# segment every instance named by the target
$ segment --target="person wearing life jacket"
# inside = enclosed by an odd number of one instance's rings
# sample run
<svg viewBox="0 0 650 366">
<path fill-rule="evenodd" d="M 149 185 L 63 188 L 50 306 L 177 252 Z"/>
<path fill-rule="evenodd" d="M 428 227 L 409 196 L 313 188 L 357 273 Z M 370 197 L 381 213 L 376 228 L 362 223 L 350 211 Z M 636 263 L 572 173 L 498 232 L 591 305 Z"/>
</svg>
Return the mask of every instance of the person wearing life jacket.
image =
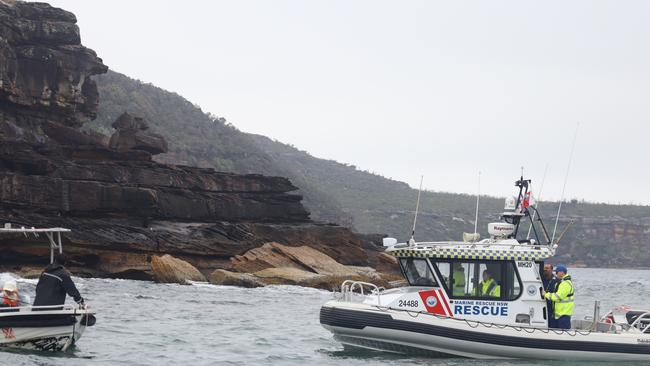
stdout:
<svg viewBox="0 0 650 366">
<path fill-rule="evenodd" d="M 571 329 L 571 316 L 573 315 L 574 305 L 574 287 L 572 281 L 571 276 L 567 274 L 567 268 L 563 265 L 559 265 L 555 267 L 556 276 L 559 282 L 555 292 L 549 292 L 543 291 L 544 298 L 553 302 L 554 312 L 553 316 L 556 322 L 556 328 L 561 329 Z"/>
<path fill-rule="evenodd" d="M 553 270 L 553 264 L 544 263 L 544 269 L 542 278 L 543 290 L 546 292 L 555 293 L 559 282 L 554 275 Z M 548 326 L 550 328 L 558 328 L 554 317 L 554 308 L 553 303 L 550 299 L 546 299 L 546 303 Z"/>
<path fill-rule="evenodd" d="M 491 274 L 488 270 L 484 270 L 482 276 L 483 281 L 479 283 L 480 294 L 481 296 L 496 297 L 500 297 L 500 287 L 498 283 L 493 279 Z"/>
<path fill-rule="evenodd" d="M 20 306 L 20 300 L 17 285 L 15 281 L 9 280 L 4 283 L 2 291 L 2 302 L 0 302 L 0 307 L 16 307 Z"/>
<path fill-rule="evenodd" d="M 452 263 L 453 271 L 453 275 L 452 294 L 458 296 L 465 295 L 465 286 L 466 284 L 464 267 L 459 263 Z"/>
<path fill-rule="evenodd" d="M 66 294 L 71 296 L 78 305 L 85 309 L 84 300 L 77 289 L 68 272 L 64 266 L 68 258 L 63 254 L 58 254 L 55 258 L 53 263 L 46 267 L 40 276 L 36 288 L 36 293 L 34 302 L 34 306 L 40 306 L 63 305 L 65 302 Z"/>
</svg>

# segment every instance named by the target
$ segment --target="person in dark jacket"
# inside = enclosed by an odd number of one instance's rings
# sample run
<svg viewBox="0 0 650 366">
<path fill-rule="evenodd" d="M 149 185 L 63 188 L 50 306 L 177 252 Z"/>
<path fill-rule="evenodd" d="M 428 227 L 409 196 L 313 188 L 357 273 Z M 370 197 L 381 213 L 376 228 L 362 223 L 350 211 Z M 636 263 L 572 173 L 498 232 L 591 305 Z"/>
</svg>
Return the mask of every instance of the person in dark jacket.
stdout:
<svg viewBox="0 0 650 366">
<path fill-rule="evenodd" d="M 552 264 L 545 263 L 544 266 L 544 270 L 542 280 L 544 292 L 548 292 L 552 293 L 556 292 L 559 282 L 554 275 L 553 271 L 554 269 Z M 548 324 L 549 328 L 557 328 L 558 326 L 556 321 L 553 316 L 554 312 L 554 303 L 550 300 L 546 300 L 547 306 L 547 314 Z"/>
<path fill-rule="evenodd" d="M 34 306 L 41 306 L 60 305 L 65 304 L 66 294 L 71 296 L 77 304 L 85 308 L 84 300 L 72 280 L 69 273 L 64 266 L 67 259 L 64 254 L 58 254 L 55 258 L 53 263 L 47 266 L 42 273 L 37 284 Z"/>
</svg>

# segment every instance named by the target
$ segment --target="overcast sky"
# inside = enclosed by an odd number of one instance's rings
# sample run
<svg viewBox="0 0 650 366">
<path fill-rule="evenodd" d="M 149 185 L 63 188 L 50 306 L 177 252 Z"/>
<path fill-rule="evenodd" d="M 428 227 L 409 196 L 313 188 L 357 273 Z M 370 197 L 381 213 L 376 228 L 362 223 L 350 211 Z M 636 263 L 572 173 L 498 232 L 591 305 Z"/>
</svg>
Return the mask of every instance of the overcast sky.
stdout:
<svg viewBox="0 0 650 366">
<path fill-rule="evenodd" d="M 111 69 L 178 93 L 212 113 L 225 118 L 243 131 L 261 134 L 291 144 L 318 157 L 344 162 L 417 186 L 423 174 L 425 189 L 475 193 L 478 170 L 482 171 L 482 192 L 494 195 L 508 195 L 522 165 L 539 189 L 546 164 L 548 171 L 542 197 L 559 199 L 576 123 L 581 122 L 566 197 L 594 201 L 650 204 L 649 131 L 650 127 L 650 1 L 332 1 L 118 1 L 56 0 L 49 3 L 76 13 L 84 45 L 94 49 Z"/>
</svg>

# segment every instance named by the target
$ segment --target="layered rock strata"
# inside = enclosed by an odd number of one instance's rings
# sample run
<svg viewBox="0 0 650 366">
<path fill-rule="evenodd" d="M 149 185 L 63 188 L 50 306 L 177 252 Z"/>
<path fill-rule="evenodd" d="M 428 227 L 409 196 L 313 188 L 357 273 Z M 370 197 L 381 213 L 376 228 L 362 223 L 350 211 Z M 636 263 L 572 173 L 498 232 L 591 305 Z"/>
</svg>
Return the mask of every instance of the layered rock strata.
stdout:
<svg viewBox="0 0 650 366">
<path fill-rule="evenodd" d="M 231 257 L 229 270 L 219 269 L 213 272 L 209 277 L 210 282 L 220 285 L 230 285 L 248 287 L 255 287 L 278 284 L 288 284 L 318 288 L 335 291 L 340 289 L 341 283 L 346 280 L 354 280 L 374 283 L 379 286 L 390 288 L 397 284 L 402 285 L 402 276 L 392 271 L 379 272 L 373 268 L 359 266 L 343 265 L 324 253 L 309 246 L 292 247 L 276 243 L 267 243 L 262 246 L 251 250 L 242 255 Z"/>
<path fill-rule="evenodd" d="M 125 113 L 114 124 L 116 131 L 110 140 L 81 130 L 83 123 L 95 118 L 99 97 L 91 76 L 106 72 L 107 68 L 93 51 L 81 45 L 79 31 L 74 14 L 42 3 L 9 2 L 0 0 L 0 223 L 41 227 L 64 227 L 74 230 L 65 236 L 64 249 L 73 256 L 72 270 L 89 275 L 151 279 L 151 256 L 169 253 L 192 264 L 205 273 L 230 264 L 229 258 L 271 241 L 297 246 L 310 245 L 344 264 L 366 265 L 368 257 L 356 235 L 342 227 L 312 224 L 295 186 L 285 178 L 222 173 L 209 169 L 165 165 L 152 161 L 152 154 L 164 153 L 168 146 L 162 137 L 147 131 L 147 121 Z M 28 265 L 43 265 L 47 260 L 47 248 L 43 237 L 38 245 L 29 237 L 0 235 L 0 270 L 12 270 Z"/>
</svg>

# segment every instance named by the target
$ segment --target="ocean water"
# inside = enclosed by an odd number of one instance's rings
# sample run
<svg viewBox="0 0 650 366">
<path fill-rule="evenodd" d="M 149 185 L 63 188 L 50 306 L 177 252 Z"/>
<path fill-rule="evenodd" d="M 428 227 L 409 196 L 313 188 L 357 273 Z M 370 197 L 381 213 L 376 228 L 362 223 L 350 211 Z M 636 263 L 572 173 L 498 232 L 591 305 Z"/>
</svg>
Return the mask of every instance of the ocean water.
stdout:
<svg viewBox="0 0 650 366">
<path fill-rule="evenodd" d="M 98 312 L 96 326 L 88 328 L 74 350 L 64 354 L 48 354 L 20 351 L 0 351 L 0 358 L 8 365 L 301 365 L 563 365 L 570 363 L 527 360 L 501 361 L 482 361 L 457 358 L 443 359 L 411 358 L 377 352 L 344 350 L 319 323 L 319 309 L 322 304 L 334 296 L 330 292 L 292 286 L 274 286 L 250 289 L 203 284 L 179 285 L 123 280 L 76 278 L 76 283 L 89 304 Z M 617 305 L 625 304 L 641 308 L 650 308 L 650 270 L 570 269 L 576 288 L 576 314 L 581 317 L 592 313 L 594 299 L 601 299 L 603 311 Z M 20 288 L 33 296 L 35 280 L 18 279 Z M 0 282 L 8 278 L 9 274 L 0 274 Z"/>
</svg>

